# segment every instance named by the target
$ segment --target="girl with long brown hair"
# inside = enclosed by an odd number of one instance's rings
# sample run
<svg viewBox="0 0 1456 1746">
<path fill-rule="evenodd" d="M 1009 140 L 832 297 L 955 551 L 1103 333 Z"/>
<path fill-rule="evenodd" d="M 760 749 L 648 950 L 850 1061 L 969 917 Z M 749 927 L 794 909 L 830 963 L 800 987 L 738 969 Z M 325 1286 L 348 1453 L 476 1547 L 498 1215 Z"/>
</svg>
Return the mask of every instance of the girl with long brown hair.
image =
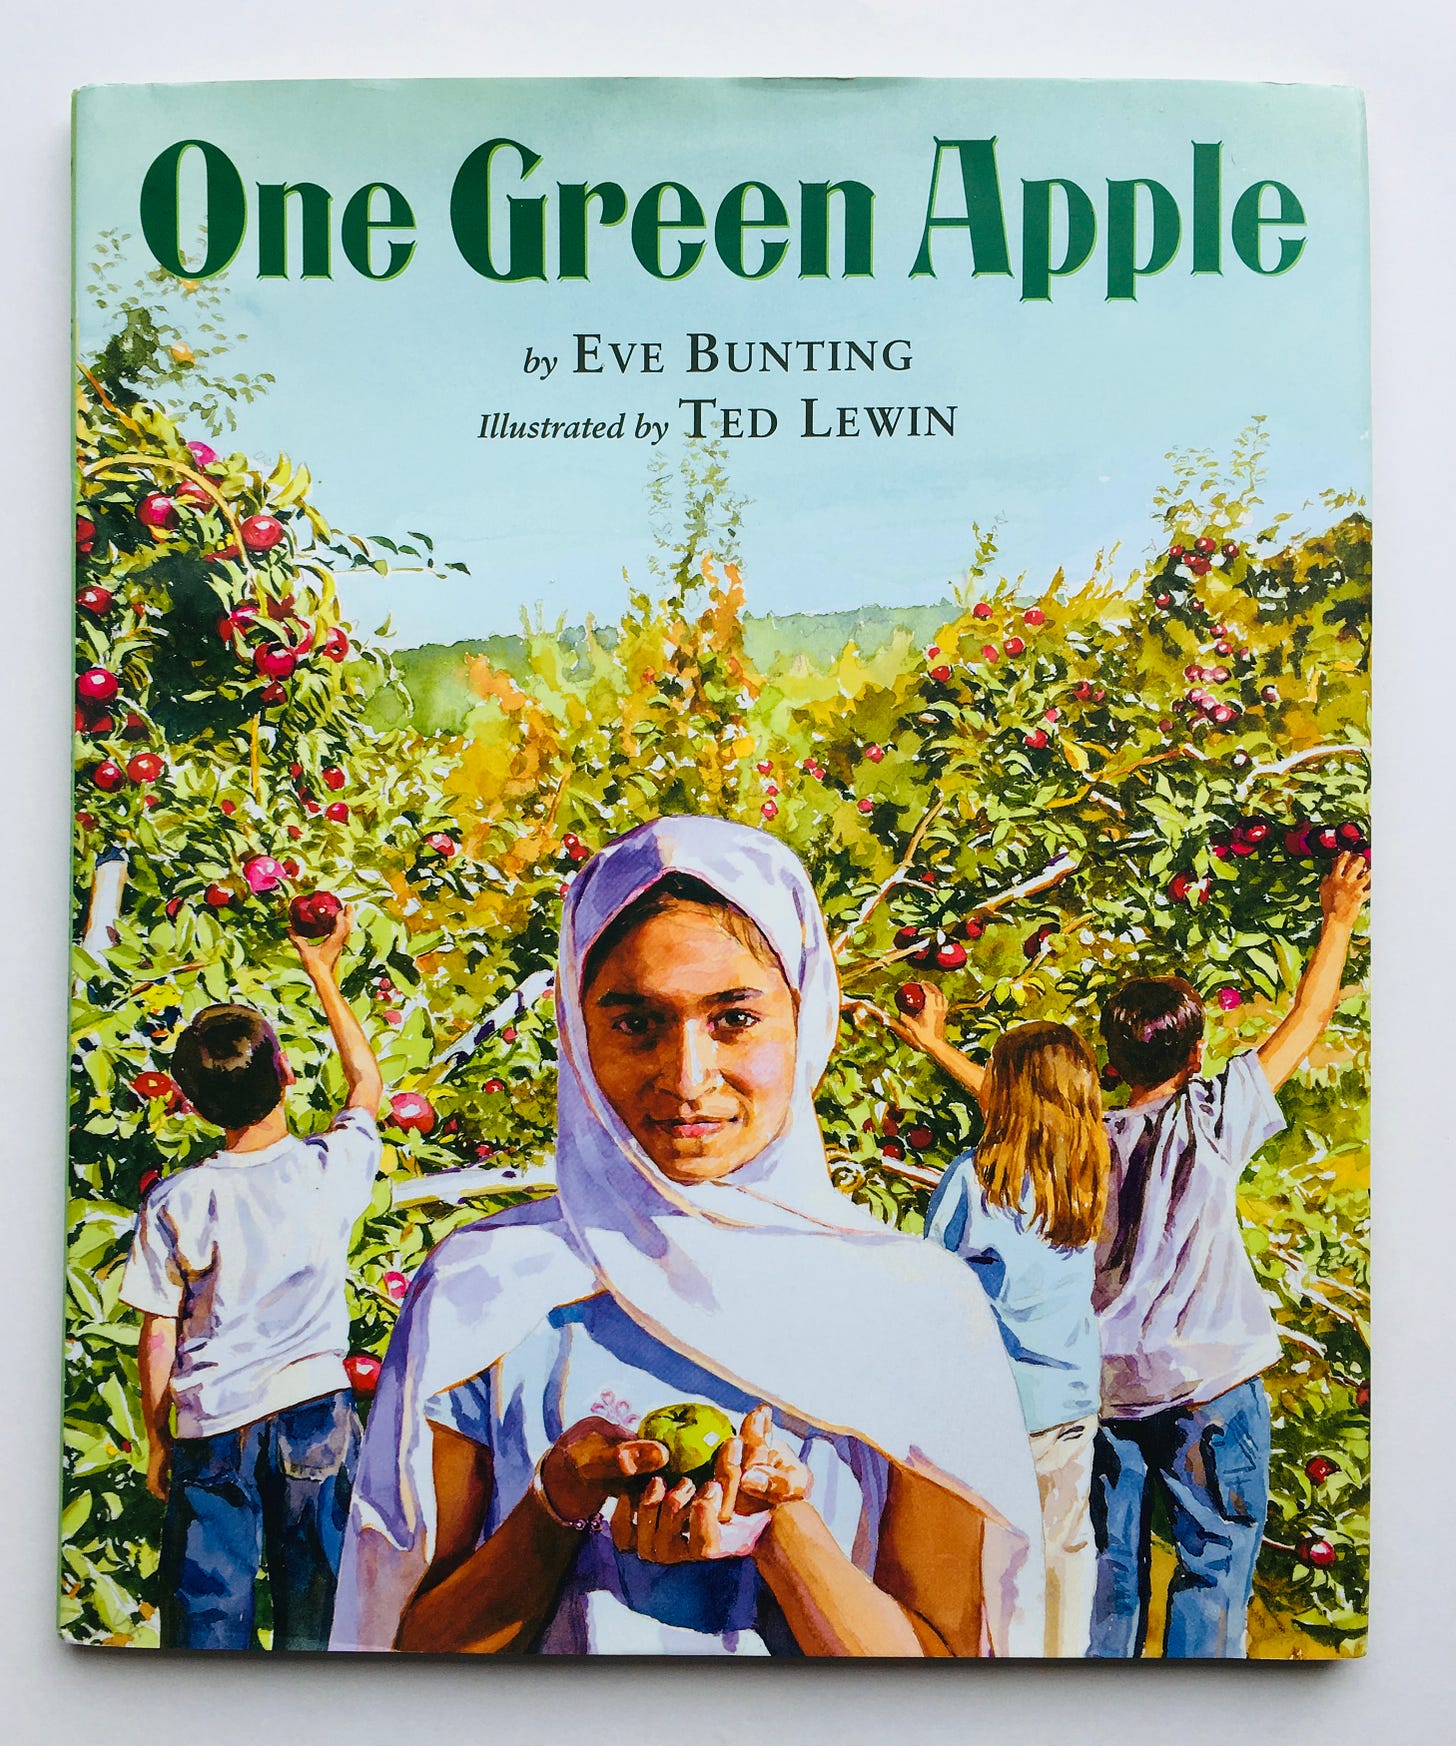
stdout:
<svg viewBox="0 0 1456 1746">
<path fill-rule="evenodd" d="M 948 1166 L 929 1203 L 925 1234 L 965 1260 L 986 1291 L 1012 1363 L 1038 1474 L 1047 1578 L 1045 1655 L 1081 1657 L 1088 1651 L 1097 1556 L 1089 1517 L 1092 1456 L 1098 1423 L 1100 1348 L 1092 1304 L 1096 1242 L 1102 1226 L 1109 1183 L 1109 1157 L 1095 1058 L 1077 1035 L 1061 1023 L 1026 1023 L 999 1036 L 985 1069 L 949 1043 L 944 1035 L 945 999 L 937 988 L 927 985 L 925 1010 L 912 1018 L 883 1019 L 898 1036 L 929 1055 L 978 1097 L 985 1121 L 981 1141 Z"/>
</svg>

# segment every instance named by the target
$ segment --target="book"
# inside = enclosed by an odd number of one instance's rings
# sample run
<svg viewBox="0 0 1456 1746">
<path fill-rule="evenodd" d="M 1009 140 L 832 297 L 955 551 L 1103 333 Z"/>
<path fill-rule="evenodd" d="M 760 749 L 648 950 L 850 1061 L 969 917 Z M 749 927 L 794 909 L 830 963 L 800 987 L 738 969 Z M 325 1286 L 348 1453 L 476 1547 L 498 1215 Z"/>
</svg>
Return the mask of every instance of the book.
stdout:
<svg viewBox="0 0 1456 1746">
<path fill-rule="evenodd" d="M 60 1631 L 75 1643 L 264 1650 L 1321 1658 L 1362 1653 L 1368 1613 L 1369 344 L 1364 110 L 1348 88 L 1085 81 L 596 79 L 90 86 L 75 97 L 76 684 L 73 987 Z"/>
</svg>

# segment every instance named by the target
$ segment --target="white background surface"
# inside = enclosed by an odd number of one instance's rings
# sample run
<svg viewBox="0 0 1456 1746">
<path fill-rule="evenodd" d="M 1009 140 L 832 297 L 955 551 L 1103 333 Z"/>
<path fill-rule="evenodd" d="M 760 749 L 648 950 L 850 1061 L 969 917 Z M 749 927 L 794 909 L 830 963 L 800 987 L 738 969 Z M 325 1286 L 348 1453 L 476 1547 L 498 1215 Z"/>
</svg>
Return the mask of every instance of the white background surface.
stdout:
<svg viewBox="0 0 1456 1746">
<path fill-rule="evenodd" d="M 207 1742 L 650 1740 L 654 1746 L 800 1741 L 1157 1742 L 1381 1742 L 1410 1746 L 1451 1739 L 1456 1688 L 1456 1392 L 1452 1386 L 1456 1212 L 1450 1097 L 1453 1009 L 1451 697 L 1453 589 L 1450 321 L 1456 272 L 1456 174 L 1449 87 L 1456 60 L 1453 8 L 1436 0 L 1227 0 L 1193 7 L 1174 0 L 1014 0 L 996 9 L 941 0 L 738 1 L 718 12 L 656 4 L 400 4 L 398 0 L 264 0 L 218 7 L 10 1 L 6 9 L 0 188 L 3 496 L 0 500 L 0 879 L 0 1130 L 4 1360 L 0 1384 L 0 1736 L 21 1746 Z M 89 81 L 577 73 L 1195 77 L 1355 83 L 1367 90 L 1372 160 L 1378 658 L 1377 1253 L 1374 1624 L 1368 1660 L 1337 1666 L 896 1666 L 512 1665 L 434 1661 L 190 1659 L 66 1648 L 52 1634 L 55 1582 L 69 741 L 68 90 Z"/>
</svg>

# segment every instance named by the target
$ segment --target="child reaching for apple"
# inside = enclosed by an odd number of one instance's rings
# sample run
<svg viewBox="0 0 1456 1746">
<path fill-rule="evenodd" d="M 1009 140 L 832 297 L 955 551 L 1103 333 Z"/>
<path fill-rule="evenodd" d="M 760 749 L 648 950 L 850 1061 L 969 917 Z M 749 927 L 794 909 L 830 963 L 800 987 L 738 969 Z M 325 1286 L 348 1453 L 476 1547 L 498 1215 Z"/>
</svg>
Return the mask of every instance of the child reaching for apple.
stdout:
<svg viewBox="0 0 1456 1746">
<path fill-rule="evenodd" d="M 245 1649 L 254 1647 L 254 1591 L 261 1564 L 268 1570 L 275 1649 L 327 1648 L 340 1552 L 360 1434 L 344 1364 L 349 1329 L 344 1287 L 350 1229 L 369 1202 L 381 1152 L 376 1120 L 383 1084 L 369 1041 L 338 986 L 337 965 L 353 924 L 351 908 L 289 933 L 330 1025 L 348 1089 L 345 1107 L 327 1133 L 304 1139 L 289 1133 L 283 1099 L 295 1077 L 270 1024 L 250 1006 L 216 1005 L 197 1013 L 175 1045 L 172 1074 L 199 1114 L 224 1131 L 224 1149 L 160 1182 L 144 1199 L 120 1295 L 142 1314 L 138 1362 L 148 1440 L 148 1488 L 165 1503 L 160 1569 L 162 1645 L 170 1647 Z"/>
<path fill-rule="evenodd" d="M 868 1008 L 898 1035 L 931 1055 L 976 1095 L 985 1114 L 981 1142 L 948 1165 L 928 1205 L 924 1234 L 964 1260 L 986 1291 L 1012 1365 L 1037 1475 L 1046 1579 L 1045 1656 L 1084 1657 L 1089 1644 L 1097 1562 L 1089 1511 L 1093 1453 L 1098 1424 L 1100 1350 L 1093 1306 L 1095 1247 L 1107 1201 L 1109 1165 L 1095 1058 L 1073 1031 L 1061 1024 L 1029 1023 L 999 1036 L 984 1069 L 948 1044 L 944 1034 L 946 1003 L 942 990 L 929 983 L 906 985 L 913 992 L 898 1001 L 899 1021 Z"/>
<path fill-rule="evenodd" d="M 1101 1422 L 1094 1455 L 1091 1505 L 1099 1555 L 1090 1654 L 1098 1658 L 1136 1657 L 1143 1651 L 1150 1597 L 1150 1536 L 1154 1492 L 1166 1503 L 1177 1564 L 1169 1587 L 1163 1654 L 1170 1658 L 1235 1658 L 1244 1655 L 1245 1622 L 1268 1502 L 1271 1417 L 1260 1373 L 1279 1358 L 1279 1335 L 1242 1241 L 1236 1199 L 1239 1178 L 1260 1147 L 1286 1125 L 1275 1095 L 1316 1044 L 1334 1016 L 1354 926 L 1369 894 L 1369 868 L 1357 854 L 1340 855 L 1320 885 L 1322 929 L 1289 1011 L 1257 1048 L 1234 1056 L 1216 1076 L 1203 1077 L 1204 1007 L 1192 985 L 1178 977 L 1133 979 L 1113 992 L 1100 1021 L 1110 1063 L 1130 1090 L 1127 1106 L 1105 1115 L 1112 1171 L 1097 1248 L 1094 1300 L 1101 1347 Z M 882 1020 L 980 1097 L 987 1074 L 944 1038 L 945 998 L 927 985 L 920 1009 Z"/>
</svg>

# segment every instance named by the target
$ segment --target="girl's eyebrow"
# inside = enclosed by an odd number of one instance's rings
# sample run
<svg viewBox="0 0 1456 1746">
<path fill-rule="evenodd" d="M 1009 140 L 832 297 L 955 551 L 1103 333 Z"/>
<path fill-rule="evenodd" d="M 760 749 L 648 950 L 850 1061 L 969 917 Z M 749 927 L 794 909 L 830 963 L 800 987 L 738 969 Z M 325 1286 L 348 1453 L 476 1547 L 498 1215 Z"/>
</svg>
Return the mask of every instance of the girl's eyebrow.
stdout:
<svg viewBox="0 0 1456 1746">
<path fill-rule="evenodd" d="M 597 997 L 593 1003 L 599 1007 L 626 1007 L 640 1009 L 651 1008 L 661 1003 L 648 996 L 629 991 L 609 991 Z M 718 992 L 705 997 L 700 1004 L 709 1005 L 729 1004 L 763 996 L 764 990 L 751 987 L 739 987 Z"/>
</svg>

